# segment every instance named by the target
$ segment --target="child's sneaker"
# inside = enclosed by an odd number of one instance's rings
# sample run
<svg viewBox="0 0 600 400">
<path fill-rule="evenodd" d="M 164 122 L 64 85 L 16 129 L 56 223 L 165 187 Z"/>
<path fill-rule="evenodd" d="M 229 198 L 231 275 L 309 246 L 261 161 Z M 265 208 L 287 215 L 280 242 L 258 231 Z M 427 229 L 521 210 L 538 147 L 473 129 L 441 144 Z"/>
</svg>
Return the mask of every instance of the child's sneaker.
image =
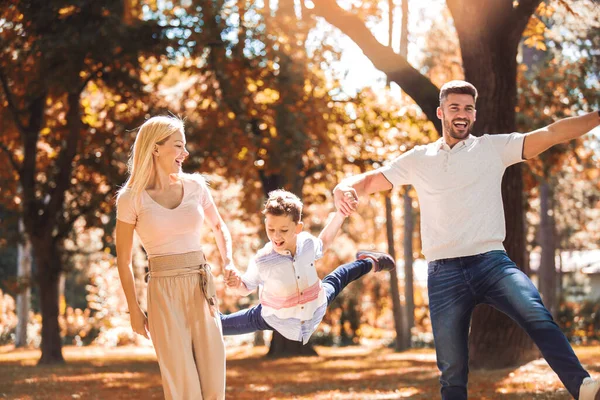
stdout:
<svg viewBox="0 0 600 400">
<path fill-rule="evenodd" d="M 579 400 L 600 400 L 600 381 L 594 380 L 589 377 L 584 379 L 582 384 L 580 388 Z"/>
<path fill-rule="evenodd" d="M 373 271 L 378 272 L 384 270 L 391 271 L 395 269 L 395 262 L 389 254 L 380 252 L 368 251 L 358 251 L 355 257 L 359 260 L 369 258 L 374 261 Z"/>
</svg>

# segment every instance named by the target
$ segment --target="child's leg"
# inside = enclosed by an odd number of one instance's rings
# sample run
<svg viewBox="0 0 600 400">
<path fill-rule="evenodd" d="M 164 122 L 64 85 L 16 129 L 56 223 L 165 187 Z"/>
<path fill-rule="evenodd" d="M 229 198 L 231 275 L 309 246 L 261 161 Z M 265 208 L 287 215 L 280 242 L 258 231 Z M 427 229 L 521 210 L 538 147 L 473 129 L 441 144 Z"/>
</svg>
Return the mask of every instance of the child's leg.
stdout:
<svg viewBox="0 0 600 400">
<path fill-rule="evenodd" d="M 259 303 L 259 305 L 246 309 L 240 310 L 234 313 L 226 315 L 220 313 L 223 334 L 224 336 L 237 335 L 248 333 L 250 333 L 261 330 L 273 330 L 264 320 L 261 314 L 262 307 Z"/>
<path fill-rule="evenodd" d="M 356 260 L 350 263 L 342 265 L 337 268 L 322 280 L 322 284 L 325 289 L 328 306 L 348 284 L 368 273 L 373 268 L 373 261 L 369 259 L 364 259 L 362 260 Z"/>
</svg>

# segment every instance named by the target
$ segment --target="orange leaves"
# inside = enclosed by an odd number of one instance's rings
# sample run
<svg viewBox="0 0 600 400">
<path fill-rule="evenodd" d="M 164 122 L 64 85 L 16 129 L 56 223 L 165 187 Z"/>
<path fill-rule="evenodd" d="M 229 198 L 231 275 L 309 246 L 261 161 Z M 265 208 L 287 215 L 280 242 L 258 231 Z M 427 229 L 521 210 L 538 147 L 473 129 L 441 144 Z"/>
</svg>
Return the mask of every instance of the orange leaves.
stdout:
<svg viewBox="0 0 600 400">
<path fill-rule="evenodd" d="M 280 92 L 271 88 L 266 88 L 261 91 L 256 93 L 254 97 L 256 102 L 259 104 L 263 104 L 267 105 L 276 103 L 280 98 Z"/>
<path fill-rule="evenodd" d="M 238 160 L 242 160 L 246 159 L 246 157 L 248 153 L 248 148 L 244 146 L 238 153 L 237 156 Z"/>
<path fill-rule="evenodd" d="M 525 38 L 524 43 L 526 46 L 535 48 L 542 51 L 547 50 L 545 39 L 547 28 L 543 20 L 551 17 L 555 11 L 554 7 L 544 2 L 541 2 L 536 11 L 536 13 L 531 16 L 522 36 Z"/>
<path fill-rule="evenodd" d="M 58 12 L 59 18 L 63 19 L 68 17 L 75 13 L 78 9 L 76 6 L 72 5 L 68 6 L 66 6 L 60 9 L 59 10 Z"/>
</svg>

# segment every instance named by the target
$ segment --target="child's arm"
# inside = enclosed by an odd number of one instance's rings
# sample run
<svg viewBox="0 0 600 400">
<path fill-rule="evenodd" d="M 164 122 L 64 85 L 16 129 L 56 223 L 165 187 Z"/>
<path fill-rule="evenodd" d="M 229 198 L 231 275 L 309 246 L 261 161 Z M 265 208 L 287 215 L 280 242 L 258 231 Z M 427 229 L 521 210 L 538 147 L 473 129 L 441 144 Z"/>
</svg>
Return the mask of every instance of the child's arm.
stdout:
<svg viewBox="0 0 600 400">
<path fill-rule="evenodd" d="M 241 278 L 240 276 L 240 283 L 237 289 L 237 293 L 242 296 L 247 296 L 253 292 L 254 292 L 254 289 L 249 289 Z"/>
<path fill-rule="evenodd" d="M 338 232 L 344 221 L 346 217 L 342 212 L 338 210 L 335 213 L 333 217 L 329 219 L 322 231 L 319 235 L 319 239 L 323 242 L 323 253 L 330 246 Z"/>
<path fill-rule="evenodd" d="M 246 272 L 242 278 L 242 275 L 237 268 L 233 268 L 230 272 L 230 279 L 226 281 L 228 287 L 235 289 L 237 294 L 242 296 L 246 296 L 253 292 L 260 283 L 260 278 L 258 274 L 258 270 L 253 259 L 250 263 Z M 251 288 L 250 289 L 244 281 L 245 280 L 250 283 Z"/>
</svg>

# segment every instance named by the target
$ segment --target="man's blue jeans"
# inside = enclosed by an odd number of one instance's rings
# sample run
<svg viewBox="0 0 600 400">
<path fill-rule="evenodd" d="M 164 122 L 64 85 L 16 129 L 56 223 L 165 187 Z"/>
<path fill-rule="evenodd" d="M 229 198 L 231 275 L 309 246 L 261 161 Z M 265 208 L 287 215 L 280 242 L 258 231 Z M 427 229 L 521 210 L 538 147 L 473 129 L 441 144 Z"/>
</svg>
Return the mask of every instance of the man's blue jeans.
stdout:
<svg viewBox="0 0 600 400">
<path fill-rule="evenodd" d="M 241 310 L 231 314 L 220 314 L 223 333 L 225 336 L 242 334 L 254 332 L 260 330 L 274 330 L 264 320 L 262 316 L 262 305 L 258 305 L 247 309 Z M 357 260 L 340 266 L 322 280 L 322 285 L 325 290 L 327 301 L 328 306 L 348 284 L 369 272 L 372 268 L 372 263 L 368 260 Z"/>
<path fill-rule="evenodd" d="M 550 366 L 557 374 L 570 393 L 578 399 L 581 382 L 590 375 L 584 370 L 569 343 L 543 304 L 539 293 L 531 281 L 514 263 L 504 251 L 492 251 L 478 255 L 433 261 L 428 264 L 428 280 L 429 304 L 438 365 L 441 372 L 441 394 L 443 400 L 467 400 L 468 364 L 468 340 L 471 316 L 476 304 L 487 304 L 506 314 L 519 324 L 533 340 Z"/>
</svg>

